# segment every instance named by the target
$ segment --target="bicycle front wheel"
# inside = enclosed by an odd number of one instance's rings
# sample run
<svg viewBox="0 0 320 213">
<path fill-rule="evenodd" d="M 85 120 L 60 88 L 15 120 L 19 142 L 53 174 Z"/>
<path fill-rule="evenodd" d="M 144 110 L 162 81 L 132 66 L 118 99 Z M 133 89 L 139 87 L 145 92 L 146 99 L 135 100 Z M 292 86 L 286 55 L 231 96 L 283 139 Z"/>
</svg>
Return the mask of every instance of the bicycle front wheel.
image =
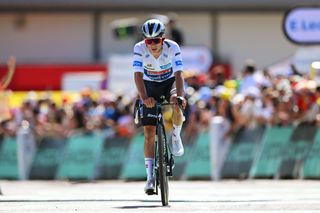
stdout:
<svg viewBox="0 0 320 213">
<path fill-rule="evenodd" d="M 169 201 L 168 199 L 169 195 L 168 176 L 167 175 L 167 157 L 166 159 L 167 154 L 166 139 L 164 133 L 165 135 L 164 129 L 162 125 L 158 125 L 157 130 L 158 143 L 157 144 L 159 153 L 158 158 L 159 156 L 159 179 L 161 195 L 162 204 L 163 206 L 167 206 Z"/>
</svg>

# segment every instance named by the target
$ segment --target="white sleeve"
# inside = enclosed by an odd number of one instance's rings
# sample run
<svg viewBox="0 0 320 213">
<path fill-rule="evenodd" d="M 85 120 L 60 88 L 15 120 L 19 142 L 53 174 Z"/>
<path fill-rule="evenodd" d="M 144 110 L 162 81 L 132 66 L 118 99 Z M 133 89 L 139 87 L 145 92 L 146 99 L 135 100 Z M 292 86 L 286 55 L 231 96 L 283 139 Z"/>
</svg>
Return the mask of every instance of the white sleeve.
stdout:
<svg viewBox="0 0 320 213">
<path fill-rule="evenodd" d="M 183 65 L 181 53 L 180 47 L 177 44 L 173 46 L 173 53 L 172 64 L 173 72 L 179 71 L 183 71 Z"/>
<path fill-rule="evenodd" d="M 136 72 L 142 72 L 143 74 L 143 69 L 142 52 L 141 48 L 137 43 L 134 47 L 134 51 L 133 64 L 133 71 Z"/>
</svg>

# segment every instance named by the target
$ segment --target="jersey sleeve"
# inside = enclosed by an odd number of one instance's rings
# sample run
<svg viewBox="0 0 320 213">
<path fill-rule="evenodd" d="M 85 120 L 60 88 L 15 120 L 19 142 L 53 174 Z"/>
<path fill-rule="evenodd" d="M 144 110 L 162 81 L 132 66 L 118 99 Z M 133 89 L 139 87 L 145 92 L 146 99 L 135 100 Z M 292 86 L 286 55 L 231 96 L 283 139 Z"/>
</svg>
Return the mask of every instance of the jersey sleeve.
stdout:
<svg viewBox="0 0 320 213">
<path fill-rule="evenodd" d="M 183 71 L 183 63 L 181 53 L 180 47 L 177 44 L 173 46 L 173 59 L 172 64 L 173 72 L 179 71 Z"/>
<path fill-rule="evenodd" d="M 141 48 L 137 43 L 134 47 L 134 51 L 133 64 L 133 71 L 136 72 L 142 72 L 143 74 L 143 69 L 142 52 Z"/>
</svg>

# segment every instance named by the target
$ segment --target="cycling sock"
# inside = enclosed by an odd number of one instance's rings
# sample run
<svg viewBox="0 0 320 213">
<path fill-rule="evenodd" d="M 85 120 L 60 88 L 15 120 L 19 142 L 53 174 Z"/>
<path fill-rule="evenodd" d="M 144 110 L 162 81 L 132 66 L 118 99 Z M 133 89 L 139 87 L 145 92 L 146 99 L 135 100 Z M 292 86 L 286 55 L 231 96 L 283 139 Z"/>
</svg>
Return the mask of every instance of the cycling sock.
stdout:
<svg viewBox="0 0 320 213">
<path fill-rule="evenodd" d="M 181 133 L 182 126 L 178 126 L 174 124 L 173 125 L 173 134 L 175 137 L 180 136 L 180 131 Z"/>
<path fill-rule="evenodd" d="M 145 164 L 147 176 L 147 180 L 149 180 L 153 178 L 153 173 L 154 159 L 152 158 L 145 158 Z"/>
</svg>

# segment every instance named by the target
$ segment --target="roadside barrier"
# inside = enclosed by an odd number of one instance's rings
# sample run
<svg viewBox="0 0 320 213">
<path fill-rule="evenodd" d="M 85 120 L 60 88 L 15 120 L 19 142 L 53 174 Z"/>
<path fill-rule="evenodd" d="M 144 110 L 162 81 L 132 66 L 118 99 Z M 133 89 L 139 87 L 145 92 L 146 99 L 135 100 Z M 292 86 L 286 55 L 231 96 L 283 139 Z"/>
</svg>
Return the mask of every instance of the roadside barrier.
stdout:
<svg viewBox="0 0 320 213">
<path fill-rule="evenodd" d="M 19 179 L 18 163 L 17 156 L 17 143 L 15 138 L 9 137 L 5 137 L 0 151 L 0 178 L 3 179 Z"/>
<path fill-rule="evenodd" d="M 188 164 L 190 162 L 193 149 L 195 143 L 196 137 L 189 137 L 182 133 L 182 138 L 184 149 L 184 156 L 174 157 L 174 162 L 173 177 L 171 178 L 178 180 L 183 180 L 187 179 L 187 176 L 185 172 Z M 167 137 L 169 138 L 169 141 L 171 141 L 171 137 Z"/>
<path fill-rule="evenodd" d="M 97 174 L 96 170 L 98 161 L 100 157 L 102 151 L 104 139 L 101 135 L 97 134 L 77 134 L 68 139 L 68 140 L 65 152 L 61 159 L 60 164 L 58 171 L 57 178 L 60 179 L 68 179 L 87 180 L 91 180 L 96 178 Z"/>
<path fill-rule="evenodd" d="M 302 124 L 295 127 L 295 128 L 290 138 L 289 142 L 286 146 L 282 155 L 282 161 L 279 170 L 279 178 L 300 178 L 300 171 L 303 163 L 306 158 L 312 147 L 314 138 L 317 130 L 317 126 L 306 124 Z"/>
<path fill-rule="evenodd" d="M 103 149 L 99 159 L 97 171 L 98 171 L 98 179 L 116 179 L 121 175 L 120 173 L 125 162 L 124 159 L 126 159 L 127 152 L 129 145 L 129 139 L 127 138 L 115 137 L 117 138 L 107 139 L 104 142 Z"/>
<path fill-rule="evenodd" d="M 277 177 L 279 169 L 281 165 L 283 154 L 289 142 L 291 135 L 293 131 L 293 127 L 269 127 L 266 131 L 262 139 L 262 143 L 260 148 L 257 152 L 256 158 L 250 171 L 250 178 L 273 178 Z"/>
<path fill-rule="evenodd" d="M 120 177 L 121 179 L 130 180 L 142 180 L 146 179 L 146 175 L 144 157 L 144 136 L 142 133 L 138 133 L 133 139 L 131 142 L 128 150 L 127 155 L 123 160 L 124 160 L 122 169 Z"/>
<path fill-rule="evenodd" d="M 260 127 L 253 129 L 243 129 L 235 134 L 231 144 L 227 150 L 225 159 L 221 171 L 221 178 L 234 178 L 238 179 L 253 178 L 301 178 L 320 179 L 320 129 L 316 126 L 305 124 L 297 126 L 280 127 L 276 126 L 266 128 Z M 86 134 L 76 134 L 66 140 L 55 138 L 45 138 L 39 143 L 36 153 L 33 157 L 32 164 L 28 179 L 69 179 L 82 180 L 105 179 L 145 180 L 146 174 L 144 163 L 144 136 L 140 131 L 131 139 L 117 137 L 108 140 L 98 133 Z M 187 136 L 184 131 L 182 135 L 184 143 L 185 153 L 182 157 L 174 157 L 175 165 L 172 178 L 178 180 L 212 179 L 212 169 L 216 166 L 211 162 L 214 156 L 210 156 L 210 135 L 208 131 L 204 131 L 193 137 Z M 19 169 L 17 138 L 5 137 L 0 144 L 0 179 L 22 179 Z M 24 164 L 23 168 L 27 168 Z"/>
<path fill-rule="evenodd" d="M 56 174 L 59 166 L 60 164 L 62 154 L 65 150 L 66 140 L 61 139 L 57 138 L 47 137 L 40 141 L 40 144 L 33 160 L 33 161 L 29 177 L 29 179 L 55 179 Z"/>
<path fill-rule="evenodd" d="M 190 153 L 190 157 L 188 163 L 186 167 L 185 176 L 188 179 L 209 179 L 211 175 L 210 165 L 209 146 L 209 140 L 210 142 L 208 130 L 204 132 L 200 133 L 197 139 L 196 138 L 196 143 L 194 144 Z"/>
<path fill-rule="evenodd" d="M 301 169 L 301 178 L 318 179 L 320 178 L 320 130 L 317 130 L 316 136 L 315 137 L 314 142 L 308 154 L 307 155 L 305 160 Z"/>
<path fill-rule="evenodd" d="M 223 178 L 239 178 L 243 179 L 249 177 L 250 169 L 255 159 L 255 155 L 259 149 L 260 145 L 261 139 L 265 130 L 264 127 L 257 126 L 256 128 L 248 129 L 241 129 L 236 133 L 228 153 L 222 169 L 221 176 Z"/>
</svg>

